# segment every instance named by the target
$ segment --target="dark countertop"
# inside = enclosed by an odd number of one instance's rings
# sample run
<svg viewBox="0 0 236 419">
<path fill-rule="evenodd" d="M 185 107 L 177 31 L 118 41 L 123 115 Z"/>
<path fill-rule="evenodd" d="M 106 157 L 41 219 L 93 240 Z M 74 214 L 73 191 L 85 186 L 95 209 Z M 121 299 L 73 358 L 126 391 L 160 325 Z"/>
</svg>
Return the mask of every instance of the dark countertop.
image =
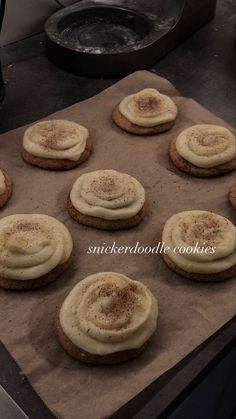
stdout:
<svg viewBox="0 0 236 419">
<path fill-rule="evenodd" d="M 236 31 L 234 27 L 234 19 L 235 15 L 234 0 L 219 0 L 215 19 L 201 29 L 185 42 L 176 48 L 154 66 L 151 70 L 170 80 L 182 94 L 193 98 L 208 109 L 235 126 L 235 117 L 236 105 L 235 101 L 236 89 L 235 71 L 236 67 Z M 92 96 L 114 83 L 118 79 L 90 79 L 79 77 L 61 70 L 47 60 L 44 54 L 44 36 L 41 34 L 13 44 L 0 49 L 1 58 L 4 69 L 4 75 L 7 86 L 7 92 L 4 107 L 1 113 L 0 133 L 34 121 L 77 102 Z"/>
<path fill-rule="evenodd" d="M 170 80 L 182 94 L 193 98 L 214 113 L 233 125 L 236 121 L 236 83 L 235 74 L 236 62 L 234 17 L 235 13 L 233 0 L 219 0 L 215 19 L 201 29 L 156 64 L 151 70 Z M 50 63 L 44 55 L 43 35 L 39 34 L 25 40 L 12 44 L 1 49 L 1 59 L 4 66 L 4 76 L 6 84 L 6 95 L 4 104 L 0 114 L 0 129 L 1 133 L 44 117 L 58 110 L 71 105 L 76 102 L 92 96 L 114 83 L 117 79 L 88 79 L 67 73 Z M 235 330 L 236 324 L 235 320 L 230 322 L 212 337 L 198 348 L 173 369 L 169 371 L 140 394 L 138 398 L 128 404 L 116 417 L 125 418 L 130 418 L 137 412 L 135 417 L 149 419 L 159 416 L 166 418 L 166 408 L 175 404 L 174 400 L 184 389 L 184 394 L 189 391 L 196 381 L 224 356 L 227 346 L 235 342 Z M 30 391 L 26 380 L 22 378 L 3 348 L 0 345 L 0 363 L 5 366 L 0 371 L 0 382 L 26 411 L 31 418 L 42 417 L 42 405 L 38 404 L 35 397 Z M 44 419 L 51 416 L 44 413 Z"/>
</svg>

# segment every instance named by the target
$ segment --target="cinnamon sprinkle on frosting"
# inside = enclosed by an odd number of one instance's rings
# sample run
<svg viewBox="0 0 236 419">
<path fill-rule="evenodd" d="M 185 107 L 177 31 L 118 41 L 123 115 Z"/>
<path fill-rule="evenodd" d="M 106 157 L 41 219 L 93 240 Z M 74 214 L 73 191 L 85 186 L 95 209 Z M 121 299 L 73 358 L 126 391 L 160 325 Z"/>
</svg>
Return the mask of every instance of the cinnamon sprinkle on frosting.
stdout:
<svg viewBox="0 0 236 419">
<path fill-rule="evenodd" d="M 52 147 L 61 142 L 62 142 L 68 138 L 69 136 L 73 136 L 76 135 L 76 129 L 72 127 L 61 128 L 59 125 L 54 122 L 51 122 L 46 125 L 40 127 L 39 129 L 39 133 L 41 136 L 41 142 L 42 140 L 44 146 L 50 148 L 54 148 Z"/>
<path fill-rule="evenodd" d="M 139 95 L 136 99 L 135 97 L 135 105 L 136 105 L 138 110 L 144 113 L 147 112 L 154 111 L 152 110 L 157 110 L 158 106 L 162 103 L 157 98 L 152 95 L 146 95 L 148 94 L 140 96 Z"/>
<path fill-rule="evenodd" d="M 124 275 L 112 272 L 102 272 L 97 274 L 91 275 L 78 283 L 71 291 L 63 303 L 60 313 L 60 322 L 64 332 L 75 344 L 90 353 L 96 353 L 101 354 L 110 353 L 141 346 L 153 333 L 156 327 L 156 323 L 158 312 L 157 302 L 152 294 L 142 283 L 132 280 Z"/>
</svg>

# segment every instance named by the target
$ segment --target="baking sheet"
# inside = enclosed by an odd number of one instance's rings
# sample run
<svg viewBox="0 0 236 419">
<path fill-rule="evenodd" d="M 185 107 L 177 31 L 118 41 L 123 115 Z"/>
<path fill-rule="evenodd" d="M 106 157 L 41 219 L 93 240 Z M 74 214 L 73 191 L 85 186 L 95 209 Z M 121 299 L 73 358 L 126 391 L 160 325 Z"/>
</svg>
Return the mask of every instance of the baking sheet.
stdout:
<svg viewBox="0 0 236 419">
<path fill-rule="evenodd" d="M 117 254 L 107 255 L 87 254 L 88 247 L 114 244 L 132 246 L 136 244 L 155 246 L 160 239 L 163 225 L 170 216 L 177 212 L 194 209 L 212 210 L 235 221 L 235 213 L 227 199 L 228 188 L 235 182 L 235 174 L 229 174 L 218 178 L 202 179 L 191 177 L 177 171 L 168 160 L 167 152 L 169 143 L 182 129 L 196 123 L 215 123 L 229 127 L 223 121 L 211 114 L 191 99 L 181 97 L 169 82 L 147 71 L 135 73 L 94 97 L 49 116 L 55 118 L 66 118 L 82 124 L 89 128 L 94 146 L 94 154 L 79 168 L 65 172 L 49 172 L 28 165 L 21 160 L 20 151 L 24 126 L 0 136 L 0 164 L 12 176 L 14 183 L 14 193 L 10 202 L 1 212 L 1 217 L 16 213 L 45 213 L 56 217 L 68 227 L 72 234 L 77 252 L 71 268 L 55 282 L 40 290 L 21 292 L 0 291 L 0 338 L 14 357 L 39 395 L 58 418 L 75 419 L 90 419 L 107 417 L 138 393 L 160 375 L 176 364 L 235 315 L 236 309 L 236 291 L 234 279 L 218 284 L 196 283 L 176 275 L 169 270 L 159 255 Z M 158 299 L 160 312 L 157 333 L 144 354 L 133 361 L 117 366 L 88 366 L 72 360 L 58 344 L 53 325 L 56 306 L 65 296 L 77 281 L 92 273 L 109 270 L 120 272 L 145 283 Z M 80 174 L 94 170 L 109 168 L 126 172 L 137 178 L 145 188 L 150 211 L 144 221 L 134 229 L 114 232 L 100 231 L 76 224 L 68 215 L 66 209 L 66 199 L 72 183 Z M 179 109 L 177 122 L 171 131 L 154 137 L 138 137 L 124 133 L 112 123 L 110 116 L 113 107 L 126 95 L 146 87 L 153 87 L 173 97 Z"/>
</svg>

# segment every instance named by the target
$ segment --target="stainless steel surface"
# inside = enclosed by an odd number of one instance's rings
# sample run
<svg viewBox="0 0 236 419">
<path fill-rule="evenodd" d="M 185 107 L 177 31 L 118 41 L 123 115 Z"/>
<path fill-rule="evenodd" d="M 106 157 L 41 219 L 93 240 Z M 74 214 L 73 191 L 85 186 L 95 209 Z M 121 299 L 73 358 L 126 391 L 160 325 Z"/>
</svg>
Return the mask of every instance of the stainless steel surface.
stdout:
<svg viewBox="0 0 236 419">
<path fill-rule="evenodd" d="M 29 419 L 29 418 L 23 411 L 10 396 L 4 389 L 0 384 L 0 419 Z"/>
</svg>

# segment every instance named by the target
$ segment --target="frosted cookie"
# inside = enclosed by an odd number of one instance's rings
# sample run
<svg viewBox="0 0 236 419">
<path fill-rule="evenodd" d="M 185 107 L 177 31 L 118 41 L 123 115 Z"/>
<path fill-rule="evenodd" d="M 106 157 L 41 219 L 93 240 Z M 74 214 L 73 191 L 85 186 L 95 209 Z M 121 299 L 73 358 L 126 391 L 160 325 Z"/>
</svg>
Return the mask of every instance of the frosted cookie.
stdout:
<svg viewBox="0 0 236 419">
<path fill-rule="evenodd" d="M 86 160 L 89 156 L 92 150 L 92 144 L 89 135 L 88 129 L 74 122 L 61 119 L 59 120 L 47 120 L 39 122 L 26 129 L 23 139 L 22 152 L 22 158 L 28 163 L 44 169 L 61 170 L 66 170 L 74 168 Z"/>
<path fill-rule="evenodd" d="M 93 172 L 87 173 L 80 176 L 75 182 L 72 188 L 67 204 L 68 212 L 75 221 L 88 226 L 108 230 L 114 230 L 127 228 L 135 226 L 142 220 L 145 214 L 145 192 L 143 186 L 134 178 L 127 174 L 121 173 L 114 170 L 99 170 Z"/>
<path fill-rule="evenodd" d="M 169 150 L 169 156 L 174 165 L 180 170 L 194 176 L 201 177 L 208 177 L 226 173 L 236 169 L 236 140 L 234 135 L 227 129 L 221 126 L 205 124 L 191 126 L 181 132 L 177 138 L 172 140 Z"/>
<path fill-rule="evenodd" d="M 230 188 L 229 194 L 228 197 L 229 195 L 229 200 L 234 208 L 236 209 L 236 184 L 234 185 Z"/>
<path fill-rule="evenodd" d="M 146 286 L 121 274 L 112 272 L 102 272 L 87 277 L 78 283 L 71 291 L 62 304 L 57 313 L 56 320 L 56 329 L 59 340 L 64 349 L 74 358 L 86 363 L 99 364 L 114 364 L 126 361 L 139 355 L 146 347 L 156 328 L 158 313 L 158 307 L 156 299 Z"/>
<path fill-rule="evenodd" d="M 7 289 L 18 290 L 33 289 L 48 284 L 57 278 L 69 265 L 71 261 L 73 245 L 71 236 L 67 228 L 60 222 L 54 218 L 43 214 L 18 214 L 5 217 L 0 220 L 0 286 Z"/>
<path fill-rule="evenodd" d="M 168 130 L 172 128 L 175 122 L 177 115 L 177 107 L 171 98 L 162 94 L 157 90 L 152 88 L 147 88 L 135 94 L 130 95 L 124 98 L 115 108 L 112 114 L 113 121 L 123 130 L 137 135 L 154 135 Z"/>
<path fill-rule="evenodd" d="M 0 208 L 2 208 L 9 200 L 11 198 L 13 186 L 12 185 L 12 181 L 8 174 L 4 171 L 5 170 L 0 169 Z"/>
<path fill-rule="evenodd" d="M 164 227 L 162 238 L 168 248 L 166 254 L 162 254 L 164 260 L 170 268 L 181 275 L 191 279 L 202 281 L 218 281 L 230 278 L 236 276 L 236 227 L 227 219 L 220 215 L 206 211 L 193 210 L 179 213 L 171 217 L 167 222 Z"/>
</svg>

